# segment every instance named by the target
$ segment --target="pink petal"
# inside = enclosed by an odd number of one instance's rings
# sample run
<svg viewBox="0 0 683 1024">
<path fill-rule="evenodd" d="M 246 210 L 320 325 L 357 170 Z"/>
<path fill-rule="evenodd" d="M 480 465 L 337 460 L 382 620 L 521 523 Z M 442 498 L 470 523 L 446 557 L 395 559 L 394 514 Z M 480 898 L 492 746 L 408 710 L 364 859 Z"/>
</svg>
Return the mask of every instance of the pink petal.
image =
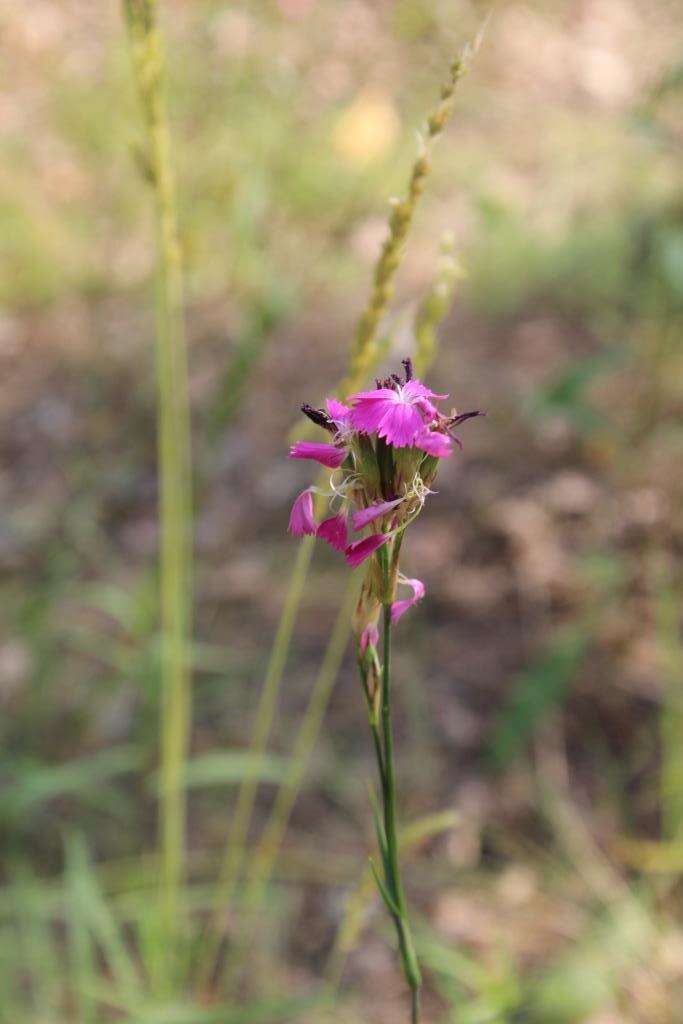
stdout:
<svg viewBox="0 0 683 1024">
<path fill-rule="evenodd" d="M 403 501 L 403 497 L 394 500 L 376 503 L 367 508 L 353 513 L 352 518 L 352 522 L 354 530 L 360 530 L 379 517 L 384 515 Z"/>
<path fill-rule="evenodd" d="M 347 545 L 347 523 L 346 518 L 342 513 L 324 520 L 317 528 L 317 536 L 322 538 L 334 548 L 341 552 L 345 552 Z"/>
<path fill-rule="evenodd" d="M 402 387 L 403 392 L 413 398 L 429 398 L 439 400 L 447 399 L 448 394 L 436 394 L 420 382 L 418 379 L 414 378 Z"/>
<path fill-rule="evenodd" d="M 336 422 L 342 422 L 348 419 L 351 411 L 350 407 L 339 401 L 333 398 L 328 398 L 326 404 L 328 413 L 332 420 Z"/>
<path fill-rule="evenodd" d="M 404 581 L 406 585 L 410 586 L 413 592 L 412 598 L 394 602 L 392 605 L 391 614 L 392 623 L 396 623 L 406 611 L 423 598 L 425 594 L 425 586 L 419 579 L 409 579 Z"/>
<path fill-rule="evenodd" d="M 398 402 L 387 409 L 378 427 L 377 432 L 380 437 L 384 437 L 389 443 L 396 447 L 410 447 L 417 432 L 422 429 L 424 423 L 419 411 L 414 405 Z"/>
<path fill-rule="evenodd" d="M 387 410 L 393 407 L 393 403 L 391 403 L 386 400 L 376 401 L 364 401 L 360 403 L 351 410 L 350 418 L 352 426 L 357 430 L 368 433 L 372 433 L 376 432 Z"/>
<path fill-rule="evenodd" d="M 316 524 L 313 515 L 313 502 L 311 489 L 307 489 L 298 496 L 293 505 L 291 512 L 288 529 L 294 536 L 315 535 L 317 531 Z"/>
<path fill-rule="evenodd" d="M 327 443 L 298 442 L 290 448 L 289 458 L 296 459 L 307 459 L 316 461 L 329 468 L 339 468 L 346 458 L 346 450 Z"/>
<path fill-rule="evenodd" d="M 375 534 L 347 546 L 345 553 L 347 565 L 355 567 L 359 565 L 387 541 L 388 536 L 383 534 Z"/>
<path fill-rule="evenodd" d="M 368 646 L 376 646 L 379 639 L 379 632 L 376 625 L 370 624 L 362 631 L 359 642 L 359 646 L 361 654 L 364 654 Z"/>
<path fill-rule="evenodd" d="M 422 413 L 426 422 L 430 423 L 437 419 L 439 415 L 439 413 L 435 406 L 426 398 L 419 398 L 413 403 Z"/>
<path fill-rule="evenodd" d="M 392 389 L 386 388 L 381 388 L 364 392 L 359 392 L 349 397 L 348 401 L 354 406 L 363 403 L 382 401 L 397 401 L 397 392 Z"/>
<path fill-rule="evenodd" d="M 449 457 L 452 453 L 452 443 L 450 438 L 446 435 L 440 432 L 424 429 L 416 435 L 414 442 L 415 446 L 430 455 L 438 458 Z"/>
</svg>

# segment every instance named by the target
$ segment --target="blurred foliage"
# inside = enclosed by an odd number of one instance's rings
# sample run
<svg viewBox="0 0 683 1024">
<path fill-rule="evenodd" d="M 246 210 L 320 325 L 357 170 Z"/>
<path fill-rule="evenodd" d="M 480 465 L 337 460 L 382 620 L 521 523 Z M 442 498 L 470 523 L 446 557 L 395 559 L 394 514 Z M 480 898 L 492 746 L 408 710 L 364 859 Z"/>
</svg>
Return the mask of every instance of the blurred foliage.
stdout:
<svg viewBox="0 0 683 1024">
<path fill-rule="evenodd" d="M 427 1019 L 452 1024 L 679 1024 L 683 984 L 680 824 L 683 384 L 683 196 L 680 176 L 683 21 L 675 3 L 506 4 L 497 12 L 434 159 L 433 189 L 420 212 L 382 340 L 392 356 L 435 339 L 420 329 L 445 297 L 435 289 L 444 230 L 463 269 L 434 380 L 446 380 L 459 406 L 486 408 L 489 417 L 463 436 L 467 448 L 411 555 L 429 580 L 429 600 L 402 625 L 400 671 L 410 821 L 444 806 L 448 827 L 430 832 L 411 866 L 409 883 L 423 912 L 419 948 L 430 976 Z M 372 914 L 352 914 L 366 852 L 363 775 L 368 766 L 359 697 L 343 674 L 246 953 L 249 978 L 238 998 L 219 986 L 174 1002 L 158 991 L 161 940 L 147 911 L 157 867 L 153 857 L 159 665 L 155 559 L 157 535 L 150 301 L 151 225 L 141 176 L 147 167 L 117 6 L 41 0 L 30 11 L 3 6 L 4 72 L 12 93 L 0 103 L 0 362 L 3 368 L 0 557 L 0 669 L 3 874 L 0 895 L 0 1018 L 13 1022 L 386 1022 L 395 1020 L 399 983 L 384 965 Z M 198 482 L 196 724 L 187 777 L 191 795 L 188 935 L 181 970 L 192 975 L 201 923 L 216 911 L 215 871 L 236 781 L 261 781 L 255 836 L 267 819 L 342 591 L 326 552 L 316 556 L 271 750 L 255 758 L 245 741 L 292 552 L 280 535 L 298 478 L 280 457 L 300 400 L 320 396 L 345 368 L 352 322 L 367 297 L 369 270 L 382 241 L 388 197 L 400 192 L 415 151 L 414 136 L 444 66 L 479 21 L 479 5 L 426 0 L 386 3 L 280 0 L 256 5 L 172 0 L 160 4 L 169 55 L 171 109 L 186 263 Z M 345 970 L 343 1003 L 324 1001 L 318 986 L 327 962 Z"/>
</svg>

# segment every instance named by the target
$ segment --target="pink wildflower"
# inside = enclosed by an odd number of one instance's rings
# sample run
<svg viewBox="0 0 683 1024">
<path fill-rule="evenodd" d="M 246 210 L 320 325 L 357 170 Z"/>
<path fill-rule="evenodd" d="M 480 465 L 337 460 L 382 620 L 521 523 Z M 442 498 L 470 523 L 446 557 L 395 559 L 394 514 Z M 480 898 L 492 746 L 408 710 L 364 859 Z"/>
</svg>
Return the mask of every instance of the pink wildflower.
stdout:
<svg viewBox="0 0 683 1024">
<path fill-rule="evenodd" d="M 324 520 L 317 528 L 317 536 L 322 538 L 334 548 L 342 553 L 346 551 L 347 545 L 347 522 L 346 518 L 342 513 Z"/>
<path fill-rule="evenodd" d="M 291 446 L 289 454 L 289 458 L 295 459 L 314 460 L 327 467 L 335 469 L 340 467 L 346 458 L 346 450 L 331 444 L 301 441 Z"/>
<path fill-rule="evenodd" d="M 347 564 L 353 568 L 361 564 L 389 539 L 387 535 L 381 534 L 374 534 L 361 540 L 348 545 L 345 551 L 345 556 Z"/>
<path fill-rule="evenodd" d="M 452 428 L 480 413 L 474 412 L 443 414 L 434 404 L 448 396 L 435 393 L 414 377 L 411 359 L 402 360 L 405 373 L 376 381 L 376 389 L 356 393 L 345 402 L 330 397 L 320 409 L 304 403 L 301 410 L 315 425 L 328 433 L 328 443 L 302 441 L 290 446 L 289 457 L 293 459 L 310 459 L 338 472 L 331 476 L 328 497 L 334 500 L 335 514 L 330 511 L 318 526 L 314 520 L 311 493 L 305 492 L 299 496 L 292 510 L 289 528 L 295 535 L 315 534 L 345 555 L 348 565 L 358 566 L 386 543 L 393 543 L 421 510 L 437 471 L 437 461 L 452 454 L 453 444 L 461 444 Z M 416 584 L 413 600 L 394 602 L 394 613 L 397 618 L 422 596 L 421 584 Z M 372 536 L 348 543 L 349 520 L 354 530 L 361 531 L 369 526 L 377 531 Z"/>
<path fill-rule="evenodd" d="M 396 623 L 408 609 L 413 606 L 425 596 L 425 586 L 419 579 L 406 579 L 401 577 L 399 581 L 411 587 L 413 594 L 411 598 L 393 602 L 391 610 L 391 617 L 392 623 Z"/>
<path fill-rule="evenodd" d="M 404 500 L 402 497 L 391 501 L 386 501 L 373 504 L 366 508 L 352 514 L 352 522 L 354 530 L 360 530 L 378 518 L 386 514 Z"/>
<path fill-rule="evenodd" d="M 310 489 L 306 489 L 298 496 L 293 505 L 291 512 L 288 529 L 294 536 L 315 535 L 317 531 L 317 527 L 313 515 L 313 507 L 312 492 Z"/>
<path fill-rule="evenodd" d="M 423 429 L 425 424 L 438 418 L 439 412 L 429 399 L 442 399 L 448 396 L 436 394 L 414 378 L 403 384 L 395 382 L 393 387 L 381 387 L 373 391 L 360 392 L 352 396 L 351 424 L 358 430 L 368 433 L 376 433 L 396 448 L 413 446 L 416 435 Z"/>
</svg>

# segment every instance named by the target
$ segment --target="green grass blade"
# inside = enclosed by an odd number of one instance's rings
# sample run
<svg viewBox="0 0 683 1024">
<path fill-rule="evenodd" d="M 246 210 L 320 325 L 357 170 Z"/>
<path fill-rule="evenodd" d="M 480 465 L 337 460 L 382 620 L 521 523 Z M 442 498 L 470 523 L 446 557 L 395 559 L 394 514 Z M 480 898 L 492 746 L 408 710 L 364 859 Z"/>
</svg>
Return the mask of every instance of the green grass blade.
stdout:
<svg viewBox="0 0 683 1024">
<path fill-rule="evenodd" d="M 140 767 L 142 763 L 142 754 L 137 748 L 126 746 L 103 751 L 58 765 L 43 765 L 32 763 L 14 767 L 15 779 L 6 786 L 0 815 L 12 819 L 29 814 L 37 807 L 54 798 L 86 796 L 97 792 L 102 800 L 102 789 L 111 781 Z"/>
<path fill-rule="evenodd" d="M 45 911 L 41 897 L 41 884 L 24 863 L 16 874 L 12 889 L 15 902 L 15 917 L 18 934 L 19 963 L 25 978 L 25 987 L 33 1012 L 39 1020 L 50 1021 L 57 1006 L 63 972 L 49 915 Z"/>
<path fill-rule="evenodd" d="M 73 834 L 67 838 L 65 846 L 74 899 L 80 920 L 86 923 L 101 950 L 121 992 L 139 998 L 141 990 L 141 980 L 123 934 L 121 928 L 103 894 L 91 863 L 83 836 Z"/>
<path fill-rule="evenodd" d="M 97 979 L 97 952 L 88 923 L 83 901 L 80 897 L 82 853 L 75 851 L 73 843 L 66 843 L 64 881 L 66 901 L 66 921 L 70 987 L 72 987 L 75 1005 L 75 1014 L 78 1024 L 90 1024 L 95 1018 L 95 1002 L 87 991 Z"/>
</svg>

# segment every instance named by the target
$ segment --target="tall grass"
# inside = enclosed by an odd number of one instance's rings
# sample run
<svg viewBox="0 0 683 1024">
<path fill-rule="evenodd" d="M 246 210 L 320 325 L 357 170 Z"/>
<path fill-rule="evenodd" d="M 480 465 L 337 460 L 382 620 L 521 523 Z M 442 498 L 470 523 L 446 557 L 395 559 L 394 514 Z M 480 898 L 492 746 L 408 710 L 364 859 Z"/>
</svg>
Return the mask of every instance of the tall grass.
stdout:
<svg viewBox="0 0 683 1024">
<path fill-rule="evenodd" d="M 164 54 L 158 27 L 156 0 L 123 0 L 134 74 L 145 126 L 145 160 L 154 197 L 157 243 L 156 326 L 157 404 L 160 497 L 161 687 L 160 745 L 161 749 L 159 840 L 161 849 L 160 908 L 169 968 L 173 969 L 173 955 L 180 926 L 185 865 L 186 801 L 184 775 L 191 715 L 190 641 L 191 621 L 191 439 L 186 342 L 183 315 L 182 261 L 178 235 L 175 187 L 164 88 Z"/>
</svg>

